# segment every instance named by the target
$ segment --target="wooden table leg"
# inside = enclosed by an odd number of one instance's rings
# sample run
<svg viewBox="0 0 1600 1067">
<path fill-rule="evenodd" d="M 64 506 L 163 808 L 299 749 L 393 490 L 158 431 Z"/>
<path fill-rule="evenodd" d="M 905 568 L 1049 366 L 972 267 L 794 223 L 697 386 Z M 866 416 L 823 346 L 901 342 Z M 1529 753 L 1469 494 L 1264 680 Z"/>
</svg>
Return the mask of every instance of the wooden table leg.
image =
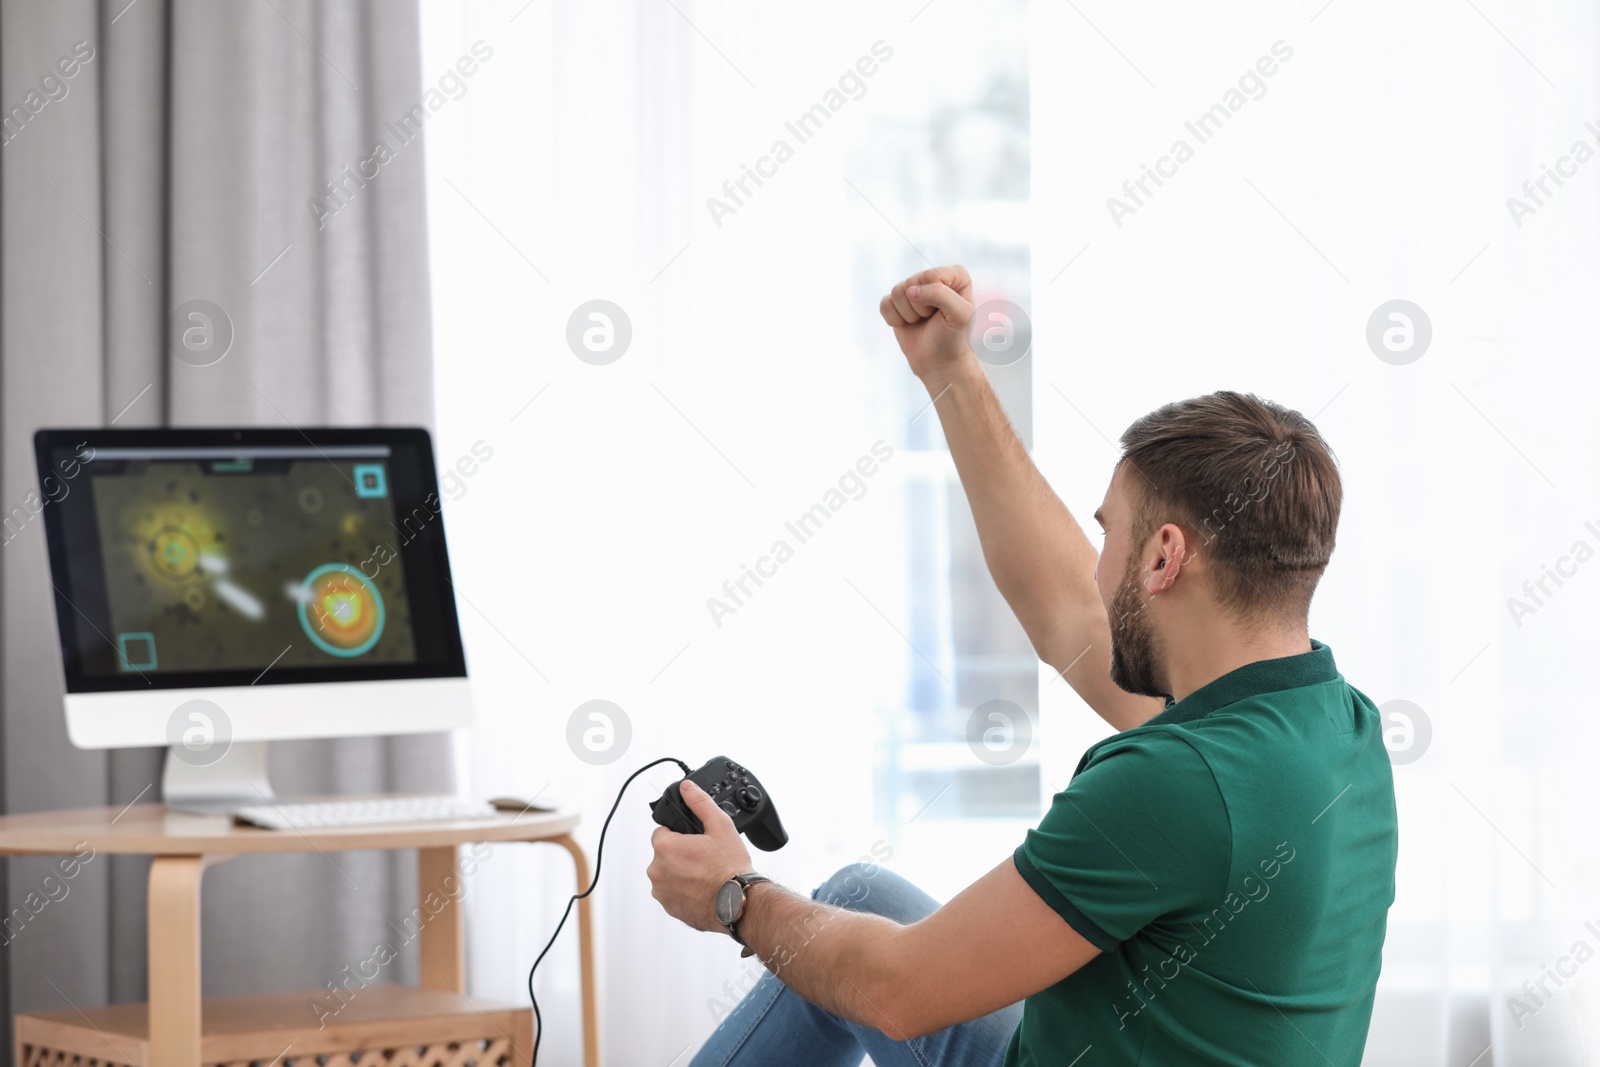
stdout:
<svg viewBox="0 0 1600 1067">
<path fill-rule="evenodd" d="M 584 1037 L 584 1067 L 600 1067 L 601 1062 L 596 970 L 595 965 L 591 909 L 591 898 L 585 897 L 577 902 L 579 929 L 580 981 Z M 578 842 L 568 834 L 549 839 L 566 848 L 573 858 L 578 892 L 588 889 L 590 885 L 590 874 L 586 856 Z"/>
<path fill-rule="evenodd" d="M 465 995 L 466 977 L 463 917 L 460 902 L 464 887 L 461 882 L 458 845 L 418 848 L 419 906 L 425 919 L 419 937 L 421 987 Z"/>
<path fill-rule="evenodd" d="M 151 1062 L 166 1067 L 201 1067 L 201 998 L 200 889 L 205 860 L 198 856 L 158 856 L 153 859 L 149 876 L 147 942 L 149 1001 L 149 1046 Z"/>
</svg>

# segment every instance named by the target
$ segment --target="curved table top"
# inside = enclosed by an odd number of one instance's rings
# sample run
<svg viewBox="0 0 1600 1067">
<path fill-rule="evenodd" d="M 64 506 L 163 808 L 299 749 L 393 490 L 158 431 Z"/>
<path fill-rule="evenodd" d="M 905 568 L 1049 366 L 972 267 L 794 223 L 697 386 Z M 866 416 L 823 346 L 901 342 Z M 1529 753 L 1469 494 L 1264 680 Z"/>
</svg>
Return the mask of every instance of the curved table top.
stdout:
<svg viewBox="0 0 1600 1067">
<path fill-rule="evenodd" d="M 160 804 L 136 804 L 124 808 L 103 807 L 0 816 L 0 855 L 45 854 L 73 854 L 86 845 L 98 853 L 190 856 L 255 853 L 427 848 L 481 842 L 537 841 L 569 833 L 580 822 L 577 811 L 506 813 L 492 818 L 279 830 L 234 824 L 229 815 L 208 816 L 172 811 Z M 361 798 L 345 796 L 334 798 L 306 798 L 348 800 Z"/>
</svg>

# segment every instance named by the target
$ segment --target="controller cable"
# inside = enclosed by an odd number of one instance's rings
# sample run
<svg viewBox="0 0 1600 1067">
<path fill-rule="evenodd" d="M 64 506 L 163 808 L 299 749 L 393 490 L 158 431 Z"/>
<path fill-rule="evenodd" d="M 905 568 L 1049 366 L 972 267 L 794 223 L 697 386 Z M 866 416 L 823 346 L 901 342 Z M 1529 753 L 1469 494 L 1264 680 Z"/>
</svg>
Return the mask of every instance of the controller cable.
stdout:
<svg viewBox="0 0 1600 1067">
<path fill-rule="evenodd" d="M 607 830 L 629 785 L 644 772 L 663 763 L 675 763 L 682 769 L 685 779 L 691 774 L 691 768 L 681 760 L 671 757 L 663 757 L 641 767 L 630 775 L 623 784 L 602 826 L 596 847 L 594 872 L 588 888 L 571 896 L 561 917 L 547 943 L 530 968 L 527 986 L 535 1017 L 536 1027 L 530 1066 L 535 1067 L 543 1032 L 542 1018 L 533 986 L 535 971 L 552 947 L 577 900 L 589 897 L 597 886 L 603 859 L 603 848 Z"/>
</svg>

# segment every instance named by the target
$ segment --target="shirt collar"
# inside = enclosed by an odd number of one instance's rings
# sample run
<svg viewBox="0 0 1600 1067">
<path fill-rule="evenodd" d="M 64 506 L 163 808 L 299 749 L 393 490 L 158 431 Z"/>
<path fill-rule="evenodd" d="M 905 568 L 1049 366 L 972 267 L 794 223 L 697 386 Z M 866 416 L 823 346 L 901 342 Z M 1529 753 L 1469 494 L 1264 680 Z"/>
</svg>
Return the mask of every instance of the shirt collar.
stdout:
<svg viewBox="0 0 1600 1067">
<path fill-rule="evenodd" d="M 1257 661 L 1237 668 L 1197 689 L 1182 700 L 1169 703 L 1161 713 L 1147 721 L 1146 725 L 1172 724 L 1197 720 L 1218 709 L 1256 695 L 1299 688 L 1331 681 L 1339 677 L 1331 649 L 1312 638 L 1310 651 L 1285 657 Z"/>
</svg>

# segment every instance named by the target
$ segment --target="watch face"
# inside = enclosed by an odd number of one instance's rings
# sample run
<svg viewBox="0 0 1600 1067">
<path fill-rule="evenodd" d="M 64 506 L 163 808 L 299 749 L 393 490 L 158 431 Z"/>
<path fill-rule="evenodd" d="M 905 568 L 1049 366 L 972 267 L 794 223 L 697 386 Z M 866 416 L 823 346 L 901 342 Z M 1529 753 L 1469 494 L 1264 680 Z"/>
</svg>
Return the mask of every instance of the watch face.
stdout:
<svg viewBox="0 0 1600 1067">
<path fill-rule="evenodd" d="M 730 925 L 738 920 L 742 910 L 744 895 L 743 887 L 736 881 L 730 880 L 720 887 L 716 896 L 715 909 L 718 920 L 725 925 Z"/>
</svg>

